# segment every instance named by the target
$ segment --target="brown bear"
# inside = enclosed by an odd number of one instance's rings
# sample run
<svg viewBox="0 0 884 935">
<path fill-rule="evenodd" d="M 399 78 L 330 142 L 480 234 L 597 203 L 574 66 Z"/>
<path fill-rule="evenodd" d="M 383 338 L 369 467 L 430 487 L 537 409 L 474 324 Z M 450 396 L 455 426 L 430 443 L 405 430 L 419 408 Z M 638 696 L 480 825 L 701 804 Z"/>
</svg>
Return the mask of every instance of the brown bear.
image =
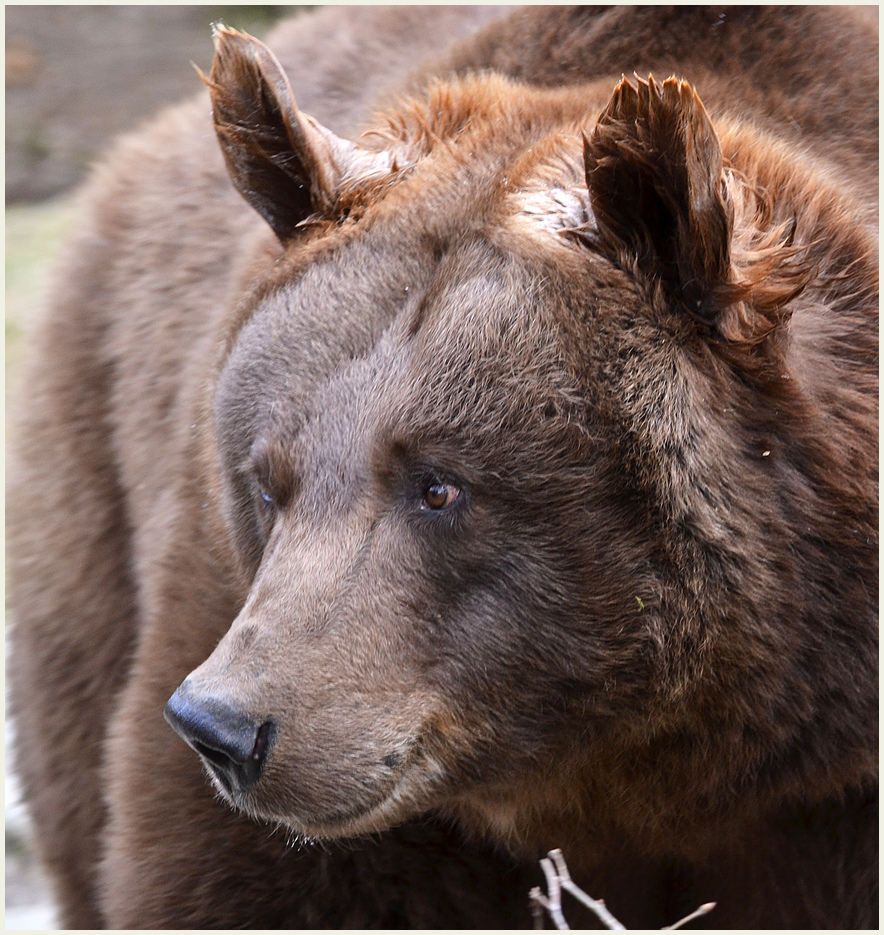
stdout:
<svg viewBox="0 0 884 935">
<path fill-rule="evenodd" d="M 709 900 L 717 907 L 693 925 L 736 928 L 877 927 L 877 29 L 866 17 L 827 7 L 530 7 L 483 25 L 498 9 L 329 9 L 281 28 L 267 45 L 220 26 L 207 92 L 124 141 L 90 181 L 24 384 L 7 491 L 14 623 L 10 672 L 19 771 L 69 928 L 527 927 L 538 856 L 561 847 L 576 881 L 630 927 L 662 927 Z M 593 925 L 576 904 L 564 907 L 571 924 Z"/>
</svg>

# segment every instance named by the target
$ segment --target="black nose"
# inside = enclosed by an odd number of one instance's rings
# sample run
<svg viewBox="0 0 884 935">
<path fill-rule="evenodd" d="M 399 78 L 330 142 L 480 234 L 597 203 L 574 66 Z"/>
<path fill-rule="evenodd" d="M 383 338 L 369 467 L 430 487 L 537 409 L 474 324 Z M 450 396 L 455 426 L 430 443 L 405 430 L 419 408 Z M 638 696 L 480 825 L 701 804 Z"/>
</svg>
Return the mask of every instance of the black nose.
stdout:
<svg viewBox="0 0 884 935">
<path fill-rule="evenodd" d="M 275 737 L 274 725 L 269 721 L 261 722 L 213 697 L 200 694 L 186 679 L 165 706 L 164 715 L 169 724 L 202 758 L 229 793 L 247 792 L 257 783 Z"/>
</svg>

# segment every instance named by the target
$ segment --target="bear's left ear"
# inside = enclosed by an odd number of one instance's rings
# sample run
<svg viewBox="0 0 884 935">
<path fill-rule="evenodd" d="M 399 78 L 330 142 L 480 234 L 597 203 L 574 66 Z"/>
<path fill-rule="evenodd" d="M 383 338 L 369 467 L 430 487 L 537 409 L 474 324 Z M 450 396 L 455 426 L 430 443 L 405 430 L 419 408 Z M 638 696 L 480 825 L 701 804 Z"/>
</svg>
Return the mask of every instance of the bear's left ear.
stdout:
<svg viewBox="0 0 884 935">
<path fill-rule="evenodd" d="M 288 241 L 304 221 L 315 215 L 334 220 L 342 182 L 388 176 L 396 165 L 391 153 L 369 151 L 340 138 L 298 109 L 287 77 L 275 56 L 263 43 L 247 34 L 218 25 L 214 28 L 215 56 L 209 77 L 202 76 L 210 91 L 215 127 L 230 177 L 244 198 L 269 224 L 282 242 Z"/>
<path fill-rule="evenodd" d="M 639 79 L 635 85 L 622 78 L 590 137 L 584 140 L 586 181 L 602 247 L 616 255 L 634 258 L 643 272 L 662 284 L 668 298 L 686 306 L 692 314 L 713 325 L 717 310 L 716 297 L 730 278 L 730 243 L 732 222 L 724 192 L 723 163 L 718 140 L 700 99 L 688 83 L 671 78 L 659 84 L 651 76 L 646 82 Z"/>
</svg>

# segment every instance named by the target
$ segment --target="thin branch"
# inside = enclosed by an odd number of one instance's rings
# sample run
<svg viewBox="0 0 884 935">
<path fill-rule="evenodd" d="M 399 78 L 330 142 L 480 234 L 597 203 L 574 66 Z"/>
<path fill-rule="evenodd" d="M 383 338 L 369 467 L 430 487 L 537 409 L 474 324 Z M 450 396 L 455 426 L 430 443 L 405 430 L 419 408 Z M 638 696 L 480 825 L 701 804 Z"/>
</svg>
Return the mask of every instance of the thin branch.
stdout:
<svg viewBox="0 0 884 935">
<path fill-rule="evenodd" d="M 564 917 L 561 910 L 561 896 L 560 879 L 552 860 L 543 858 L 540 862 L 547 879 L 547 902 L 545 906 L 558 930 L 569 930 L 569 926 Z"/>
<path fill-rule="evenodd" d="M 532 909 L 535 919 L 535 927 L 538 929 L 543 929 L 543 912 L 544 908 L 553 918 L 553 913 L 550 901 L 542 892 L 539 887 L 534 887 L 530 894 L 536 905 Z M 558 916 L 558 920 L 554 919 L 553 920 L 559 928 L 569 929 L 568 925 L 559 909 Z"/>
<path fill-rule="evenodd" d="M 694 919 L 709 913 L 715 908 L 716 902 L 710 902 L 702 905 L 688 915 L 677 922 L 669 926 L 664 926 L 662 930 L 673 930 L 681 928 L 685 924 Z"/>
<path fill-rule="evenodd" d="M 616 919 L 607 909 L 603 901 L 594 899 L 587 894 L 573 882 L 560 848 L 549 852 L 549 857 L 555 865 L 558 876 L 558 882 L 561 888 L 570 893 L 588 908 L 593 911 L 606 928 L 612 930 L 625 930 L 625 926 Z"/>
<path fill-rule="evenodd" d="M 540 887 L 533 887 L 529 893 L 529 898 L 531 905 L 532 916 L 535 930 L 542 930 L 544 927 L 544 918 L 543 911 L 546 900 L 541 891 Z"/>
<path fill-rule="evenodd" d="M 529 895 L 531 902 L 535 929 L 541 929 L 543 925 L 543 908 L 548 912 L 557 929 L 562 930 L 569 930 L 569 926 L 563 915 L 561 907 L 561 894 L 562 890 L 570 893 L 585 906 L 591 910 L 605 927 L 611 930 L 625 930 L 625 926 L 616 919 L 607 909 L 603 900 L 596 900 L 589 896 L 573 882 L 563 856 L 559 848 L 549 852 L 548 857 L 539 861 L 547 880 L 547 891 L 548 895 L 544 895 L 539 887 L 533 888 Z M 712 911 L 716 904 L 711 902 L 702 905 L 692 913 L 670 926 L 665 926 L 662 930 L 676 930 L 689 922 Z"/>
</svg>

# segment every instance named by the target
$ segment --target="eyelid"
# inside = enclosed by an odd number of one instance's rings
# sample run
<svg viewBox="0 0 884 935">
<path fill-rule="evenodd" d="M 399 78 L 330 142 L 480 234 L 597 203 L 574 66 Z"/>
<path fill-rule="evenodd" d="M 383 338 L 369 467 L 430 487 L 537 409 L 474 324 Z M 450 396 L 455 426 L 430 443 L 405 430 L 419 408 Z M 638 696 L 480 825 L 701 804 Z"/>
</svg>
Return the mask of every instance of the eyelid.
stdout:
<svg viewBox="0 0 884 935">
<path fill-rule="evenodd" d="M 255 441 L 243 466 L 243 471 L 250 479 L 261 499 L 266 503 L 279 508 L 285 505 L 293 496 L 296 486 L 291 453 L 280 443 L 269 441 L 265 438 L 260 438 Z"/>
</svg>

